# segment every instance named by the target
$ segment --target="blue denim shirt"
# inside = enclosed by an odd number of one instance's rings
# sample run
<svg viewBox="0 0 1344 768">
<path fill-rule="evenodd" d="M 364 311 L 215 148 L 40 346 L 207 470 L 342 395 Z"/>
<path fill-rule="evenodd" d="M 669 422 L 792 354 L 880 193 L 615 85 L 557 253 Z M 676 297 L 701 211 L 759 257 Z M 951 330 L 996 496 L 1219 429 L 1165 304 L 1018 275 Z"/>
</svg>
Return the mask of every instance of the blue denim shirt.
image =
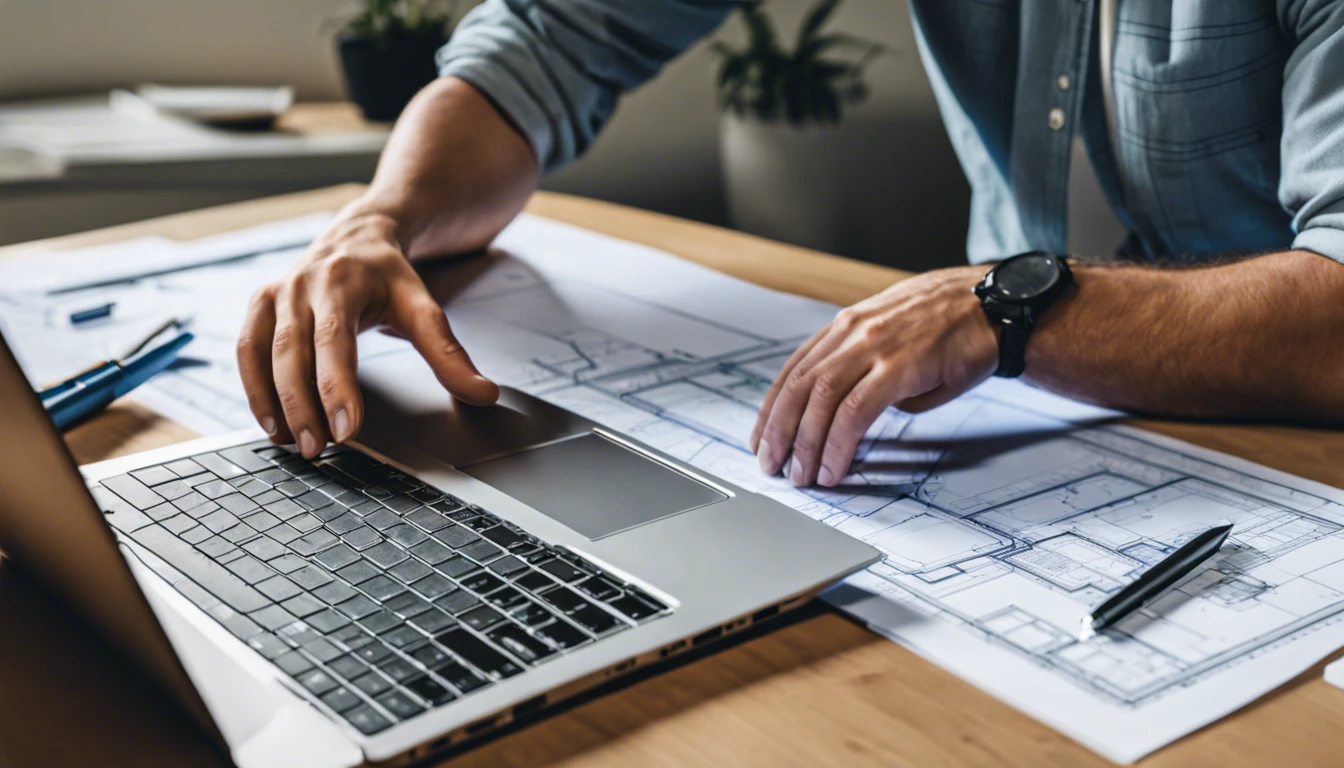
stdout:
<svg viewBox="0 0 1344 768">
<path fill-rule="evenodd" d="M 1098 4 L 1092 0 L 910 0 L 920 49 L 951 139 L 974 192 L 967 250 L 972 261 L 992 260 L 1029 249 L 1065 250 L 1070 149 L 1075 134 L 1081 132 L 1102 188 L 1131 236 L 1121 252 L 1130 259 L 1203 261 L 1231 253 L 1301 248 L 1344 262 L 1344 2 L 1325 0 L 1118 0 L 1112 70 L 1118 152 L 1110 143 L 1098 61 Z M 584 151 L 613 111 L 620 94 L 652 78 L 663 64 L 716 27 L 737 4 L 728 0 L 489 0 L 471 13 L 439 55 L 440 73 L 461 77 L 485 92 L 528 138 L 545 169 L 560 167 Z"/>
</svg>

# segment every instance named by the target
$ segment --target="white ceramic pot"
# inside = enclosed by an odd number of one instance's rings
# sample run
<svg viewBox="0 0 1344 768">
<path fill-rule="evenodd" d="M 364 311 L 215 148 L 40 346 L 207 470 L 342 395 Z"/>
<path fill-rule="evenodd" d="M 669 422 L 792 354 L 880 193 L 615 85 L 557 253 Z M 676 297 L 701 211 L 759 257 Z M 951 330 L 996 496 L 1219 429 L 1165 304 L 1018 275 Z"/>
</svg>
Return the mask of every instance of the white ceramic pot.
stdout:
<svg viewBox="0 0 1344 768">
<path fill-rule="evenodd" d="M 794 127 L 786 123 L 768 123 L 727 113 L 720 121 L 720 147 L 726 197 L 732 226 L 749 233 L 822 250 L 834 250 L 841 237 L 845 219 L 843 208 L 848 196 L 842 188 L 847 151 L 842 128 L 830 126 Z"/>
</svg>

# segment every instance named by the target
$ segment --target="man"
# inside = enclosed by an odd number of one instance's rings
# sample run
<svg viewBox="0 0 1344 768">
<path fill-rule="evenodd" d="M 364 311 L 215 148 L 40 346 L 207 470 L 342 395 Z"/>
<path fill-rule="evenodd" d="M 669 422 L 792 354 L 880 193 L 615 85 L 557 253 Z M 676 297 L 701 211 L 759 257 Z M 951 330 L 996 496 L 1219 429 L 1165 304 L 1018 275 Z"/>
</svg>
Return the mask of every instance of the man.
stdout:
<svg viewBox="0 0 1344 768">
<path fill-rule="evenodd" d="M 1022 252 L 1064 250 L 1069 146 L 1080 133 L 1103 189 L 1130 236 L 1115 261 L 1070 261 L 1039 255 L 1012 261 L 1056 288 L 1036 295 L 1034 332 L 972 292 L 983 280 L 1010 304 L 1022 274 L 987 276 L 984 265 L 939 270 L 905 280 L 842 312 L 792 356 L 769 391 L 750 441 L 764 472 L 784 472 L 795 485 L 833 485 L 846 474 L 860 436 L 885 407 L 924 411 L 958 396 L 996 371 L 1092 402 L 1154 414 L 1337 420 L 1344 412 L 1344 145 L 1344 3 L 1311 0 L 1103 0 L 911 0 L 923 56 L 973 194 L 968 252 L 973 263 L 997 261 Z M 383 324 L 409 338 L 451 394 L 469 403 L 492 403 L 499 390 L 475 369 L 409 262 L 484 246 L 518 213 L 544 171 L 563 165 L 587 148 L 623 91 L 635 87 L 722 20 L 735 4 L 710 0 L 490 0 L 472 13 L 440 55 L 442 77 L 418 95 L 398 123 L 369 192 L 346 209 L 290 275 L 257 293 L 239 343 L 239 362 L 252 410 L 273 440 L 296 442 L 307 457 L 358 432 L 363 411 L 355 376 L 357 331 Z"/>
</svg>

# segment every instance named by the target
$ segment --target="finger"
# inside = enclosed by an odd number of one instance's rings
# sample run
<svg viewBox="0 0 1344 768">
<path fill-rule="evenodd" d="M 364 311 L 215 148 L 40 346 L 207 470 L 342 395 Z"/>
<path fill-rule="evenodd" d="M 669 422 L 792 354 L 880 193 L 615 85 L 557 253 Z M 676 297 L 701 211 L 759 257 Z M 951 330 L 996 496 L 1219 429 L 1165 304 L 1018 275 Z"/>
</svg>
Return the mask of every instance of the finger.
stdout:
<svg viewBox="0 0 1344 768">
<path fill-rule="evenodd" d="M 931 410 L 949 402 L 957 397 L 962 393 L 959 389 L 943 384 L 927 392 L 903 399 L 896 403 L 896 407 L 902 411 L 913 414 L 922 413 Z"/>
<path fill-rule="evenodd" d="M 821 459 L 821 465 L 825 468 L 821 485 L 832 486 L 841 481 L 848 473 L 858 446 L 868 429 L 882 412 L 893 402 L 908 395 L 911 386 L 905 376 L 893 376 L 891 371 L 873 368 L 857 383 L 840 402 L 829 429 Z"/>
<path fill-rule="evenodd" d="M 499 398 L 499 386 L 483 376 L 453 334 L 443 310 L 420 284 L 418 297 L 394 301 L 392 325 L 409 340 L 420 355 L 424 358 L 439 381 L 454 397 L 472 405 L 491 405 Z"/>
<path fill-rule="evenodd" d="M 276 443 L 290 443 L 294 440 L 284 423 L 282 408 L 276 393 L 273 379 L 271 348 L 275 327 L 274 289 L 267 285 L 256 293 L 249 305 L 237 344 L 236 353 L 239 372 L 251 412 L 258 423 Z"/>
<path fill-rule="evenodd" d="M 357 318 L 352 304 L 338 287 L 323 292 L 314 304 L 314 327 L 315 381 L 322 408 L 325 412 L 328 431 L 334 441 L 342 443 L 357 434 L 362 424 L 362 399 L 357 380 L 358 357 L 356 336 Z"/>
<path fill-rule="evenodd" d="M 794 351 L 783 365 L 765 394 L 749 439 L 749 448 L 754 453 L 760 455 L 759 441 L 770 411 L 781 387 L 782 382 L 792 370 L 830 330 L 829 325 L 815 333 Z"/>
<path fill-rule="evenodd" d="M 760 439 L 761 447 L 758 451 L 758 461 L 763 472 L 773 475 L 781 470 L 794 442 L 797 426 L 814 387 L 818 372 L 826 360 L 850 335 L 849 330 L 833 323 L 822 338 L 788 371 L 781 371 L 775 382 L 778 391 L 768 409 L 763 408 L 758 418 L 764 420 Z"/>
<path fill-rule="evenodd" d="M 276 328 L 272 345 L 272 365 L 276 390 L 288 427 L 304 457 L 311 459 L 321 451 L 327 440 L 324 417 L 315 388 L 313 337 L 313 317 L 300 280 L 292 279 L 278 291 L 276 305 Z"/>
<path fill-rule="evenodd" d="M 792 450 L 792 459 L 787 471 L 791 483 L 796 487 L 807 486 L 819 481 L 824 485 L 833 485 L 837 478 L 822 462 L 822 454 L 839 404 L 871 368 L 866 361 L 855 356 L 839 356 L 827 364 L 826 369 L 818 373 L 808 401 L 797 425 Z M 787 431 L 790 425 L 780 424 L 780 431 Z"/>
</svg>

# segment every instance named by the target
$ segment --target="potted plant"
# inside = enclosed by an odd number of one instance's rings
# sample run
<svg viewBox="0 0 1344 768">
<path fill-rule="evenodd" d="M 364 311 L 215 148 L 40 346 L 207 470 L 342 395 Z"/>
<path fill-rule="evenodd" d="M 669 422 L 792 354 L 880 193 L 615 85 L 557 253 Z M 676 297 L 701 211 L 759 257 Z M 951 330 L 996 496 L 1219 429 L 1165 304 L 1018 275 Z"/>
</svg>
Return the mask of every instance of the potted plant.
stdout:
<svg viewBox="0 0 1344 768">
<path fill-rule="evenodd" d="M 383 122 L 395 120 L 413 96 L 437 76 L 436 53 L 447 42 L 457 18 L 457 0 L 360 0 L 360 10 L 344 21 L 337 37 L 338 50 L 350 95 L 368 120 Z"/>
<path fill-rule="evenodd" d="M 726 194 L 732 223 L 741 230 L 821 249 L 835 241 L 833 230 L 844 220 L 827 204 L 843 197 L 828 194 L 828 188 L 839 182 L 832 170 L 838 155 L 847 149 L 837 129 L 848 109 L 867 98 L 869 90 L 863 78 L 867 68 L 885 49 L 882 45 L 847 34 L 824 31 L 841 0 L 820 0 L 804 16 L 791 51 L 784 47 L 762 2 L 747 4 L 739 10 L 747 32 L 746 44 L 740 49 L 718 41 L 712 48 L 721 58 L 717 80 L 718 103 L 722 113 L 720 142 Z"/>
</svg>

